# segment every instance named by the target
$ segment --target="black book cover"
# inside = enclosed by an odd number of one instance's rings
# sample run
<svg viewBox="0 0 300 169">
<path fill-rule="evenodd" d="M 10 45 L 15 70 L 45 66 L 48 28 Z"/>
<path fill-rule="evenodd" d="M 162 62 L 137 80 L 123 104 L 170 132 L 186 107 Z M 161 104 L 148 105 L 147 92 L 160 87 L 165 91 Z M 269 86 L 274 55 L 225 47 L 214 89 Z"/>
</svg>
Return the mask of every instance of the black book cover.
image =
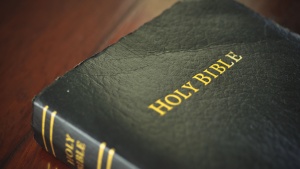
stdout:
<svg viewBox="0 0 300 169">
<path fill-rule="evenodd" d="M 300 168 L 300 50 L 299 37 L 254 13 L 238 3 L 228 0 L 200 0 L 177 3 L 161 15 L 100 53 L 83 62 L 42 91 L 34 100 L 33 120 L 32 124 L 37 142 L 50 153 L 74 168 L 151 168 L 178 168 L 182 169 L 195 168 L 213 169 L 226 168 Z"/>
</svg>

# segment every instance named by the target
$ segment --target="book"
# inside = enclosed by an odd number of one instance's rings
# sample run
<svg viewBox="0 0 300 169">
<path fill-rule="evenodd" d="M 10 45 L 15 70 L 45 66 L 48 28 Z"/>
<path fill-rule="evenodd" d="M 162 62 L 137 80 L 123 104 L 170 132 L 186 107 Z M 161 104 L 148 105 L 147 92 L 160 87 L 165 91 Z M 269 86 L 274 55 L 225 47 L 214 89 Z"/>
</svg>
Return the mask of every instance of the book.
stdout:
<svg viewBox="0 0 300 169">
<path fill-rule="evenodd" d="M 300 168 L 300 44 L 299 36 L 262 17 L 236 2 L 229 0 L 201 0 L 179 2 L 159 16 L 132 33 L 122 38 L 115 44 L 81 63 L 72 70 L 56 80 L 33 99 L 33 115 L 32 124 L 35 139 L 45 150 L 71 167 L 79 169 L 88 168 L 98 169 L 135 168 L 189 169 L 198 168 L 212 169 L 217 168 Z"/>
</svg>

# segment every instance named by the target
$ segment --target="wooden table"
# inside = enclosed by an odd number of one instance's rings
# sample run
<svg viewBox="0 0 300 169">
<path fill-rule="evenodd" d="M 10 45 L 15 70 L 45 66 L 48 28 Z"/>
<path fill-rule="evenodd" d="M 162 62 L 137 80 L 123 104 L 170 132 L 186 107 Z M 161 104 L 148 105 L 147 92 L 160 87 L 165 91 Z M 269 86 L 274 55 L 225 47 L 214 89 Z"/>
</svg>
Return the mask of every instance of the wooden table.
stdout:
<svg viewBox="0 0 300 169">
<path fill-rule="evenodd" d="M 53 157 L 36 144 L 33 138 L 33 133 L 31 129 L 31 115 L 32 109 L 31 100 L 35 95 L 54 80 L 57 76 L 61 76 L 66 72 L 85 59 L 115 42 L 121 37 L 136 29 L 143 24 L 159 14 L 165 9 L 171 6 L 177 0 L 106 0 L 98 1 L 94 0 L 86 1 L 78 1 L 74 0 L 64 1 L 58 0 L 46 1 L 34 0 L 28 1 L 14 0 L 0 1 L 0 49 L 1 53 L 0 72 L 1 81 L 0 86 L 1 91 L 0 98 L 1 117 L 0 120 L 0 168 L 28 168 L 48 169 L 52 168 L 63 169 L 68 167 Z M 300 32 L 300 20 L 299 16 L 300 6 L 298 0 L 238 0 L 262 14 L 297 32 Z"/>
</svg>

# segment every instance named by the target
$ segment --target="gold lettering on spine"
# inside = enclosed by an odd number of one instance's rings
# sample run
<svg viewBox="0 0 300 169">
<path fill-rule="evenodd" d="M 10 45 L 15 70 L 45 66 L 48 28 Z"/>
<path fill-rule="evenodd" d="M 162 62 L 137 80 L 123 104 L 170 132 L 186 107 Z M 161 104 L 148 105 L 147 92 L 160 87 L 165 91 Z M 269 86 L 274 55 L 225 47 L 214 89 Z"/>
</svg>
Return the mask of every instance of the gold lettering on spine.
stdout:
<svg viewBox="0 0 300 169">
<path fill-rule="evenodd" d="M 225 55 L 227 57 L 237 62 L 239 62 L 242 58 L 241 54 L 240 56 L 238 56 L 231 51 L 229 53 Z"/>
<path fill-rule="evenodd" d="M 75 163 L 74 165 L 73 155 L 73 151 L 70 149 L 66 149 L 65 151 L 67 158 L 67 162 L 73 165 L 74 167 Z"/>
<path fill-rule="evenodd" d="M 74 148 L 74 143 L 75 141 L 67 132 L 66 136 L 66 140 L 65 147 L 66 145 L 65 152 L 67 160 L 67 162 L 73 165 L 73 166 L 75 165 L 74 162 L 74 158 L 73 160 L 74 154 L 73 152 Z"/>
<path fill-rule="evenodd" d="M 56 157 L 53 145 L 53 132 L 54 120 L 57 113 L 55 110 L 54 113 L 53 111 L 51 115 L 50 128 L 50 143 L 53 155 Z"/>
<path fill-rule="evenodd" d="M 157 106 L 154 106 L 154 104 L 152 104 L 149 106 L 147 107 L 151 109 L 152 109 L 161 115 L 161 116 L 165 114 L 167 112 L 161 109 L 164 108 L 168 111 L 172 110 L 173 107 L 170 106 L 164 103 L 160 100 L 160 99 L 155 102 L 155 103 L 159 105 L 160 106 L 155 107 Z"/>
<path fill-rule="evenodd" d="M 106 145 L 106 143 L 104 142 L 100 144 L 99 149 L 98 156 L 97 165 L 97 169 L 101 169 L 102 161 L 104 152 Z"/>
<path fill-rule="evenodd" d="M 45 149 L 48 153 L 48 149 L 46 144 L 45 135 L 45 125 L 46 113 L 48 109 L 48 106 L 46 106 L 43 108 L 42 123 L 42 135 L 43 141 L 45 148 Z"/>
<path fill-rule="evenodd" d="M 82 142 L 79 140 L 75 140 L 75 139 L 71 137 L 71 135 L 67 133 L 67 135 L 66 133 L 65 151 L 67 162 L 74 166 L 75 166 L 75 159 L 76 161 L 76 168 L 79 169 L 84 169 L 84 160 L 85 156 L 86 144 Z"/>
<path fill-rule="evenodd" d="M 196 79 L 201 82 L 205 84 L 206 85 L 207 85 L 211 82 L 211 78 L 208 76 L 206 76 L 201 73 L 198 74 L 192 77 L 195 79 Z"/>
<path fill-rule="evenodd" d="M 113 158 L 115 151 L 114 149 L 110 149 L 108 153 L 108 157 L 107 162 L 106 169 L 111 169 Z"/>
<path fill-rule="evenodd" d="M 77 165 L 77 169 L 83 169 L 84 167 L 84 161 L 85 153 L 86 145 L 82 142 L 78 140 L 76 142 L 76 146 L 75 157 Z"/>
<path fill-rule="evenodd" d="M 69 142 L 74 143 L 74 139 L 68 134 L 66 134 L 66 141 Z"/>
</svg>

